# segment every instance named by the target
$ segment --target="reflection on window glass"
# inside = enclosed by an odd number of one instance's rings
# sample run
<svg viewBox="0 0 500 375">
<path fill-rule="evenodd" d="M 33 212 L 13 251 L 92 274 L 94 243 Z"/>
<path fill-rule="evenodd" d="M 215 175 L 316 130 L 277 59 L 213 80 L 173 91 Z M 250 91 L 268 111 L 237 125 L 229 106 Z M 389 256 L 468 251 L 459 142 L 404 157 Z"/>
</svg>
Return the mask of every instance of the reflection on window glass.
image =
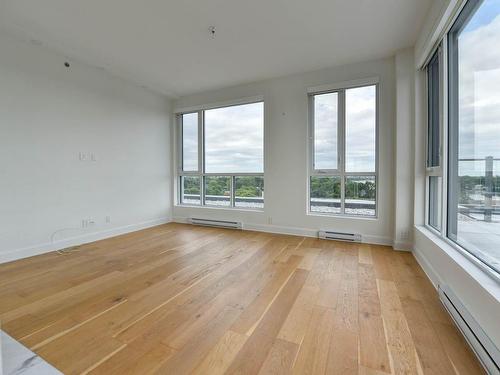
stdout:
<svg viewBox="0 0 500 375">
<path fill-rule="evenodd" d="M 453 88 L 450 95 L 453 110 L 451 114 L 450 178 L 449 226 L 448 230 L 450 238 L 500 273 L 500 89 L 500 0 L 486 0 L 477 7 L 471 2 L 465 8 L 450 32 L 450 81 Z"/>
<path fill-rule="evenodd" d="M 346 107 L 345 166 L 347 172 L 375 172 L 376 138 L 376 86 L 372 85 L 358 88 L 346 89 Z"/>
<path fill-rule="evenodd" d="M 181 195 L 180 204 L 192 204 L 199 205 L 201 204 L 200 189 L 200 177 L 196 176 L 182 176 L 181 179 Z"/>
<path fill-rule="evenodd" d="M 264 102 L 254 103 L 207 110 L 205 112 L 205 173 L 263 173 L 264 109 Z"/>
<path fill-rule="evenodd" d="M 327 213 L 341 213 L 341 181 L 340 177 L 310 177 L 310 212 Z"/>
<path fill-rule="evenodd" d="M 355 215 L 375 216 L 376 210 L 376 189 L 375 176 L 351 176 L 345 178 L 345 214 Z"/>
<path fill-rule="evenodd" d="M 427 167 L 435 167 L 440 165 L 439 154 L 440 143 L 439 108 L 439 98 L 440 94 L 439 85 L 440 84 L 439 77 L 439 52 L 436 51 L 427 67 L 427 72 L 428 107 L 428 140 L 427 155 Z"/>
<path fill-rule="evenodd" d="M 235 179 L 235 207 L 248 208 L 264 208 L 264 178 L 261 176 L 236 176 Z"/>
<path fill-rule="evenodd" d="M 198 113 L 190 113 L 182 115 L 182 167 L 183 171 L 198 171 Z"/>
<path fill-rule="evenodd" d="M 428 223 L 436 230 L 440 231 L 441 225 L 441 194 L 442 178 L 438 176 L 429 176 L 429 212 Z"/>
<path fill-rule="evenodd" d="M 314 169 L 319 170 L 330 169 L 334 170 L 338 168 L 337 162 L 338 160 L 337 149 L 338 141 L 337 137 L 338 121 L 338 93 L 330 93 L 326 94 L 314 95 Z"/>
<path fill-rule="evenodd" d="M 206 176 L 205 179 L 205 205 L 224 206 L 230 206 L 231 188 L 231 177 L 225 176 Z"/>
</svg>

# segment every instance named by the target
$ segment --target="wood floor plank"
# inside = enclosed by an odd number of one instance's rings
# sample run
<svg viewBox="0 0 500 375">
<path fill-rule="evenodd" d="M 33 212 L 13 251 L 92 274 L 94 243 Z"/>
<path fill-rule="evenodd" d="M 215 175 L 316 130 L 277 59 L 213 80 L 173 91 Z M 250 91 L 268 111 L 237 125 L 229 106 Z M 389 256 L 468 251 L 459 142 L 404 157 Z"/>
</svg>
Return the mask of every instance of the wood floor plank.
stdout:
<svg viewBox="0 0 500 375">
<path fill-rule="evenodd" d="M 359 312 L 358 301 L 358 253 L 350 253 L 344 256 L 342 271 L 341 283 L 339 287 L 338 300 L 336 305 L 334 319 L 333 336 L 330 343 L 327 366 L 326 370 L 328 374 L 357 374 L 359 361 L 358 357 L 359 339 L 359 325 L 358 316 Z"/>
<path fill-rule="evenodd" d="M 382 280 L 377 280 L 382 312 L 382 316 L 384 321 L 384 326 L 386 331 L 387 343 L 393 366 L 393 372 L 397 374 L 403 373 L 408 374 L 417 374 L 416 350 L 401 304 L 397 291 L 396 285 L 392 281 Z"/>
<path fill-rule="evenodd" d="M 358 252 L 359 256 L 359 263 L 364 264 L 373 264 L 373 262 L 371 252 L 371 246 L 367 244 L 361 244 L 360 243 Z"/>
<path fill-rule="evenodd" d="M 314 306 L 312 314 L 303 342 L 301 343 L 299 352 L 293 368 L 293 374 L 325 374 L 328 358 L 328 349 L 330 345 L 334 323 L 334 319 L 335 311 L 321 306 Z"/>
<path fill-rule="evenodd" d="M 387 349 L 386 340 L 381 312 L 380 303 L 373 265 L 368 263 L 360 263 L 358 267 L 358 298 L 359 320 L 359 360 L 360 366 L 379 371 L 389 373 L 391 372 L 389 357 Z"/>
<path fill-rule="evenodd" d="M 411 254 L 393 251 L 385 246 L 340 242 L 268 233 L 213 228 L 171 223 L 79 246 L 62 254 L 50 253 L 0 265 L 0 316 L 2 328 L 63 372 L 69 374 L 252 374 L 347 374 L 376 375 L 408 373 L 431 374 L 480 374 L 481 367 L 440 302 L 435 289 Z"/>
<path fill-rule="evenodd" d="M 280 339 L 276 339 L 273 344 L 270 351 L 259 372 L 259 375 L 285 375 L 290 374 L 293 365 L 298 351 L 299 345 Z"/>
<path fill-rule="evenodd" d="M 228 374 L 253 374 L 258 372 L 266 359 L 277 335 L 300 291 L 308 275 L 308 270 L 297 269 L 277 297 L 265 315 L 237 355 L 226 372 Z"/>
<path fill-rule="evenodd" d="M 211 350 L 198 367 L 193 372 L 193 374 L 203 375 L 208 374 L 223 374 L 227 369 L 232 361 L 246 341 L 248 337 L 245 335 L 229 330 L 228 330 L 215 346 Z"/>
<path fill-rule="evenodd" d="M 401 301 L 405 316 L 408 323 L 412 338 L 416 348 L 422 369 L 424 374 L 450 374 L 454 372 L 453 367 L 433 327 L 431 322 L 428 318 L 422 303 L 411 299 L 401 299 Z"/>
</svg>

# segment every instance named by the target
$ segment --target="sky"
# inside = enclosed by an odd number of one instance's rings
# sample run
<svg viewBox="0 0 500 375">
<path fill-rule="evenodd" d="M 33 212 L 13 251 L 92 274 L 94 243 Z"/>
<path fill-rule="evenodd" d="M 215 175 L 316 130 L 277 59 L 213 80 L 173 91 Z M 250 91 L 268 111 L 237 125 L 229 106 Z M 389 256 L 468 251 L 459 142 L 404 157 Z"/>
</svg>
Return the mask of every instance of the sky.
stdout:
<svg viewBox="0 0 500 375">
<path fill-rule="evenodd" d="M 487 0 L 482 3 L 459 36 L 458 44 L 459 54 L 459 158 L 484 158 L 489 155 L 500 159 L 500 0 Z M 459 163 L 459 175 L 466 175 L 477 176 L 484 175 L 484 161 L 464 161 Z M 496 161 L 494 165 L 494 174 L 500 175 L 500 161 Z"/>
<path fill-rule="evenodd" d="M 264 104 L 261 102 L 207 110 L 205 112 L 205 173 L 263 173 L 264 114 Z M 197 170 L 197 114 L 188 114 L 183 117 L 184 170 Z"/>
<path fill-rule="evenodd" d="M 376 87 L 371 85 L 366 87 L 356 88 L 346 90 L 346 133 L 345 137 L 346 155 L 346 172 L 375 172 L 376 117 Z M 338 97 L 337 93 L 315 95 L 314 105 L 315 123 L 314 144 L 315 152 L 314 159 L 315 169 L 337 169 L 337 139 Z"/>
<path fill-rule="evenodd" d="M 263 173 L 264 120 L 264 106 L 263 102 L 213 109 L 205 111 L 205 167 L 207 173 Z"/>
</svg>

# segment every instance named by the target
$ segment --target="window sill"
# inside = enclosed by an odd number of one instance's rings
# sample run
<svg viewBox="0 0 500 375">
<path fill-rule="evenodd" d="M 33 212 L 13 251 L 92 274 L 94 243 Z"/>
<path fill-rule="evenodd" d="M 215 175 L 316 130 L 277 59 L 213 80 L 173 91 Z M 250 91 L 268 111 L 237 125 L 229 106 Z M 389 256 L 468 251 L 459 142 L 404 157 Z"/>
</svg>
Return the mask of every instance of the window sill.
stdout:
<svg viewBox="0 0 500 375">
<path fill-rule="evenodd" d="M 198 205 L 176 204 L 173 206 L 176 208 L 189 208 L 204 209 L 215 210 L 237 212 L 243 212 L 260 213 L 264 213 L 264 209 L 258 209 L 254 208 L 250 209 L 251 208 L 228 207 L 206 206 Z"/>
<path fill-rule="evenodd" d="M 486 266 L 466 251 L 456 246 L 449 243 L 433 231 L 424 226 L 415 226 L 415 230 L 417 231 L 436 246 L 439 248 L 453 261 L 470 277 L 480 285 L 491 295 L 498 301 L 500 301 L 500 276 Z"/>
</svg>

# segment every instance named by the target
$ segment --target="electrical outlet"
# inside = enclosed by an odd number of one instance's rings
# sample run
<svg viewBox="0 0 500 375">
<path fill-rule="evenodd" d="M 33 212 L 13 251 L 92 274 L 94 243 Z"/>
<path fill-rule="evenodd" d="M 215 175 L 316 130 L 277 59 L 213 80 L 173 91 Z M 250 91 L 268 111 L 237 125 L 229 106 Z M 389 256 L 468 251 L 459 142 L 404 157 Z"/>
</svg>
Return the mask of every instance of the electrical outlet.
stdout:
<svg viewBox="0 0 500 375">
<path fill-rule="evenodd" d="M 92 219 L 82 219 L 82 228 L 87 228 L 87 227 L 95 225 L 95 221 Z"/>
<path fill-rule="evenodd" d="M 272 224 L 272 217 L 268 217 L 268 224 Z"/>
<path fill-rule="evenodd" d="M 105 218 L 105 222 L 107 223 L 111 223 L 111 220 L 110 216 L 106 216 Z"/>
</svg>

